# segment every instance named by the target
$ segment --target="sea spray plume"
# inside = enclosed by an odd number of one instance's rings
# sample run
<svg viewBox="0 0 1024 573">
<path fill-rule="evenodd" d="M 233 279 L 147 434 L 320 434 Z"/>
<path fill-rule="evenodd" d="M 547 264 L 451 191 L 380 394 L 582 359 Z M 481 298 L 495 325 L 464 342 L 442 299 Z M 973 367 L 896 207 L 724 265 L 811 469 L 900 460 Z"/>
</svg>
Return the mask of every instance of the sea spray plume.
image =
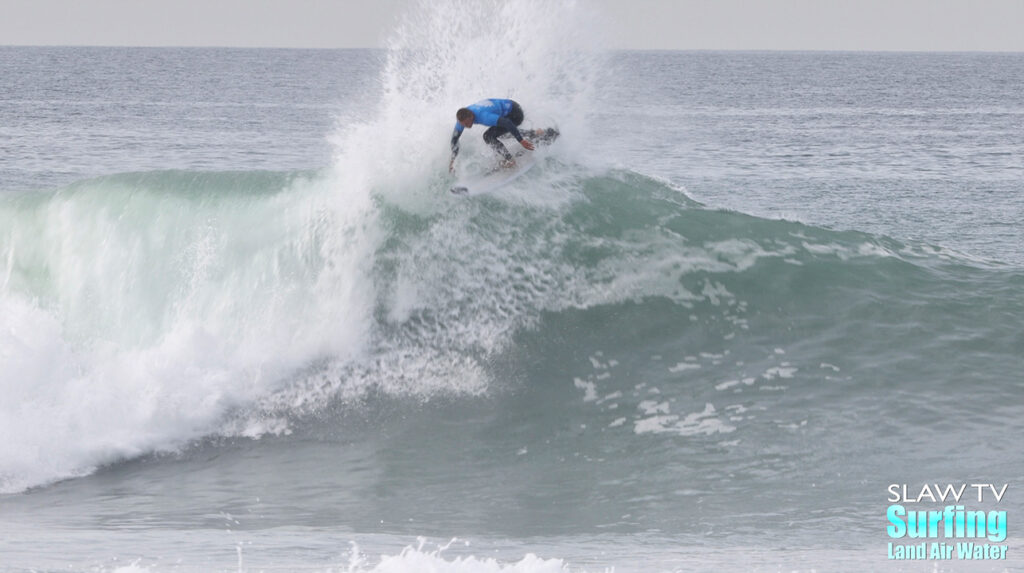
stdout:
<svg viewBox="0 0 1024 573">
<path fill-rule="evenodd" d="M 485 97 L 507 97 L 519 100 L 526 110 L 527 121 L 556 120 L 569 142 L 586 137 L 585 124 L 603 67 L 599 18 L 581 3 L 551 0 L 496 1 L 426 0 L 413 3 L 387 42 L 387 59 L 381 78 L 383 92 L 376 127 L 401 135 L 400 144 L 390 148 L 389 165 L 408 165 L 424 158 L 432 166 L 443 163 L 456 109 Z M 410 154 L 409 149 L 437 149 L 436 154 L 420 158 Z"/>
</svg>

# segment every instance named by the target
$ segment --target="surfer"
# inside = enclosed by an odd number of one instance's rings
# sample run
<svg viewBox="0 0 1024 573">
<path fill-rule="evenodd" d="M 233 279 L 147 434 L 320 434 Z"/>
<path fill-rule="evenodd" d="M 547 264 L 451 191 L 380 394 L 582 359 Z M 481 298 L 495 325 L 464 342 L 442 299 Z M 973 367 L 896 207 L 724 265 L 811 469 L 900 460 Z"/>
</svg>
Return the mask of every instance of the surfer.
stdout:
<svg viewBox="0 0 1024 573">
<path fill-rule="evenodd" d="M 525 139 L 518 129 L 524 118 L 524 112 L 517 102 L 507 99 L 485 99 L 456 111 L 457 120 L 451 140 L 452 155 L 449 166 L 449 172 L 453 171 L 455 159 L 459 151 L 459 139 L 464 129 L 469 128 L 478 123 L 490 127 L 483 134 L 484 141 L 504 158 L 501 165 L 506 169 L 515 166 L 514 158 L 508 150 L 497 138 L 509 132 L 526 150 L 534 150 L 534 144 Z"/>
</svg>

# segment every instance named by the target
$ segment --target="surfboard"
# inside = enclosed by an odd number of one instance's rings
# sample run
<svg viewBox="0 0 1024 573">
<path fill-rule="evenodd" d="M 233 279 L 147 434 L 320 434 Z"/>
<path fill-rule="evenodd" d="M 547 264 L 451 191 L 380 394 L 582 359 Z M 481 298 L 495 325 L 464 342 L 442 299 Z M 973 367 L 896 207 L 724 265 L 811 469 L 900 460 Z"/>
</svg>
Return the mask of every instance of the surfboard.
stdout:
<svg viewBox="0 0 1024 573">
<path fill-rule="evenodd" d="M 506 168 L 497 167 L 483 173 L 471 174 L 459 178 L 450 188 L 451 193 L 459 195 L 473 195 L 491 192 L 504 186 L 519 178 L 530 170 L 538 162 L 535 153 L 520 147 L 513 152 L 515 163 L 514 167 Z M 550 128 L 545 130 L 535 130 L 528 134 L 531 141 L 538 147 L 549 144 L 557 138 L 559 133 L 556 129 Z"/>
<path fill-rule="evenodd" d="M 514 154 L 515 166 L 508 168 L 496 168 L 481 174 L 472 175 L 459 179 L 450 189 L 452 193 L 460 195 L 472 195 L 490 192 L 510 183 L 530 170 L 536 163 L 536 159 L 533 153 L 523 150 Z"/>
</svg>

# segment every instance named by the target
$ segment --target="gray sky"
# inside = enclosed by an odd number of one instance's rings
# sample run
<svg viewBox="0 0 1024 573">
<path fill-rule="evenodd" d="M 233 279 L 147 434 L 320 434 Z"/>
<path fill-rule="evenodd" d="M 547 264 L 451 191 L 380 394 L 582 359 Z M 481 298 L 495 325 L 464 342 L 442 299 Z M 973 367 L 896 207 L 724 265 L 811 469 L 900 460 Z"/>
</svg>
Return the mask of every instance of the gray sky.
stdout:
<svg viewBox="0 0 1024 573">
<path fill-rule="evenodd" d="M 650 49 L 941 50 L 1024 51 L 1024 0 L 578 0 L 603 12 L 612 26 L 609 34 L 612 47 Z M 379 47 L 407 0 L 0 0 L 0 45 L 93 45 L 314 47 L 318 48 Z"/>
</svg>

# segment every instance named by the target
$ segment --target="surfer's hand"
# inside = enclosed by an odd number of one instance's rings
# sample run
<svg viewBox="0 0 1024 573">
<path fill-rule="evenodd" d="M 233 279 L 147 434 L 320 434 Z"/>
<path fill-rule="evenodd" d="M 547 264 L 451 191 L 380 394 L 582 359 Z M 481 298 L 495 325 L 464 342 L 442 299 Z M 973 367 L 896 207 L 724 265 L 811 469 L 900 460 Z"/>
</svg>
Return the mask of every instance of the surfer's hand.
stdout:
<svg viewBox="0 0 1024 573">
<path fill-rule="evenodd" d="M 534 150 L 535 148 L 534 144 L 533 144 L 528 140 L 524 138 L 520 142 L 522 146 L 528 150 Z"/>
</svg>

